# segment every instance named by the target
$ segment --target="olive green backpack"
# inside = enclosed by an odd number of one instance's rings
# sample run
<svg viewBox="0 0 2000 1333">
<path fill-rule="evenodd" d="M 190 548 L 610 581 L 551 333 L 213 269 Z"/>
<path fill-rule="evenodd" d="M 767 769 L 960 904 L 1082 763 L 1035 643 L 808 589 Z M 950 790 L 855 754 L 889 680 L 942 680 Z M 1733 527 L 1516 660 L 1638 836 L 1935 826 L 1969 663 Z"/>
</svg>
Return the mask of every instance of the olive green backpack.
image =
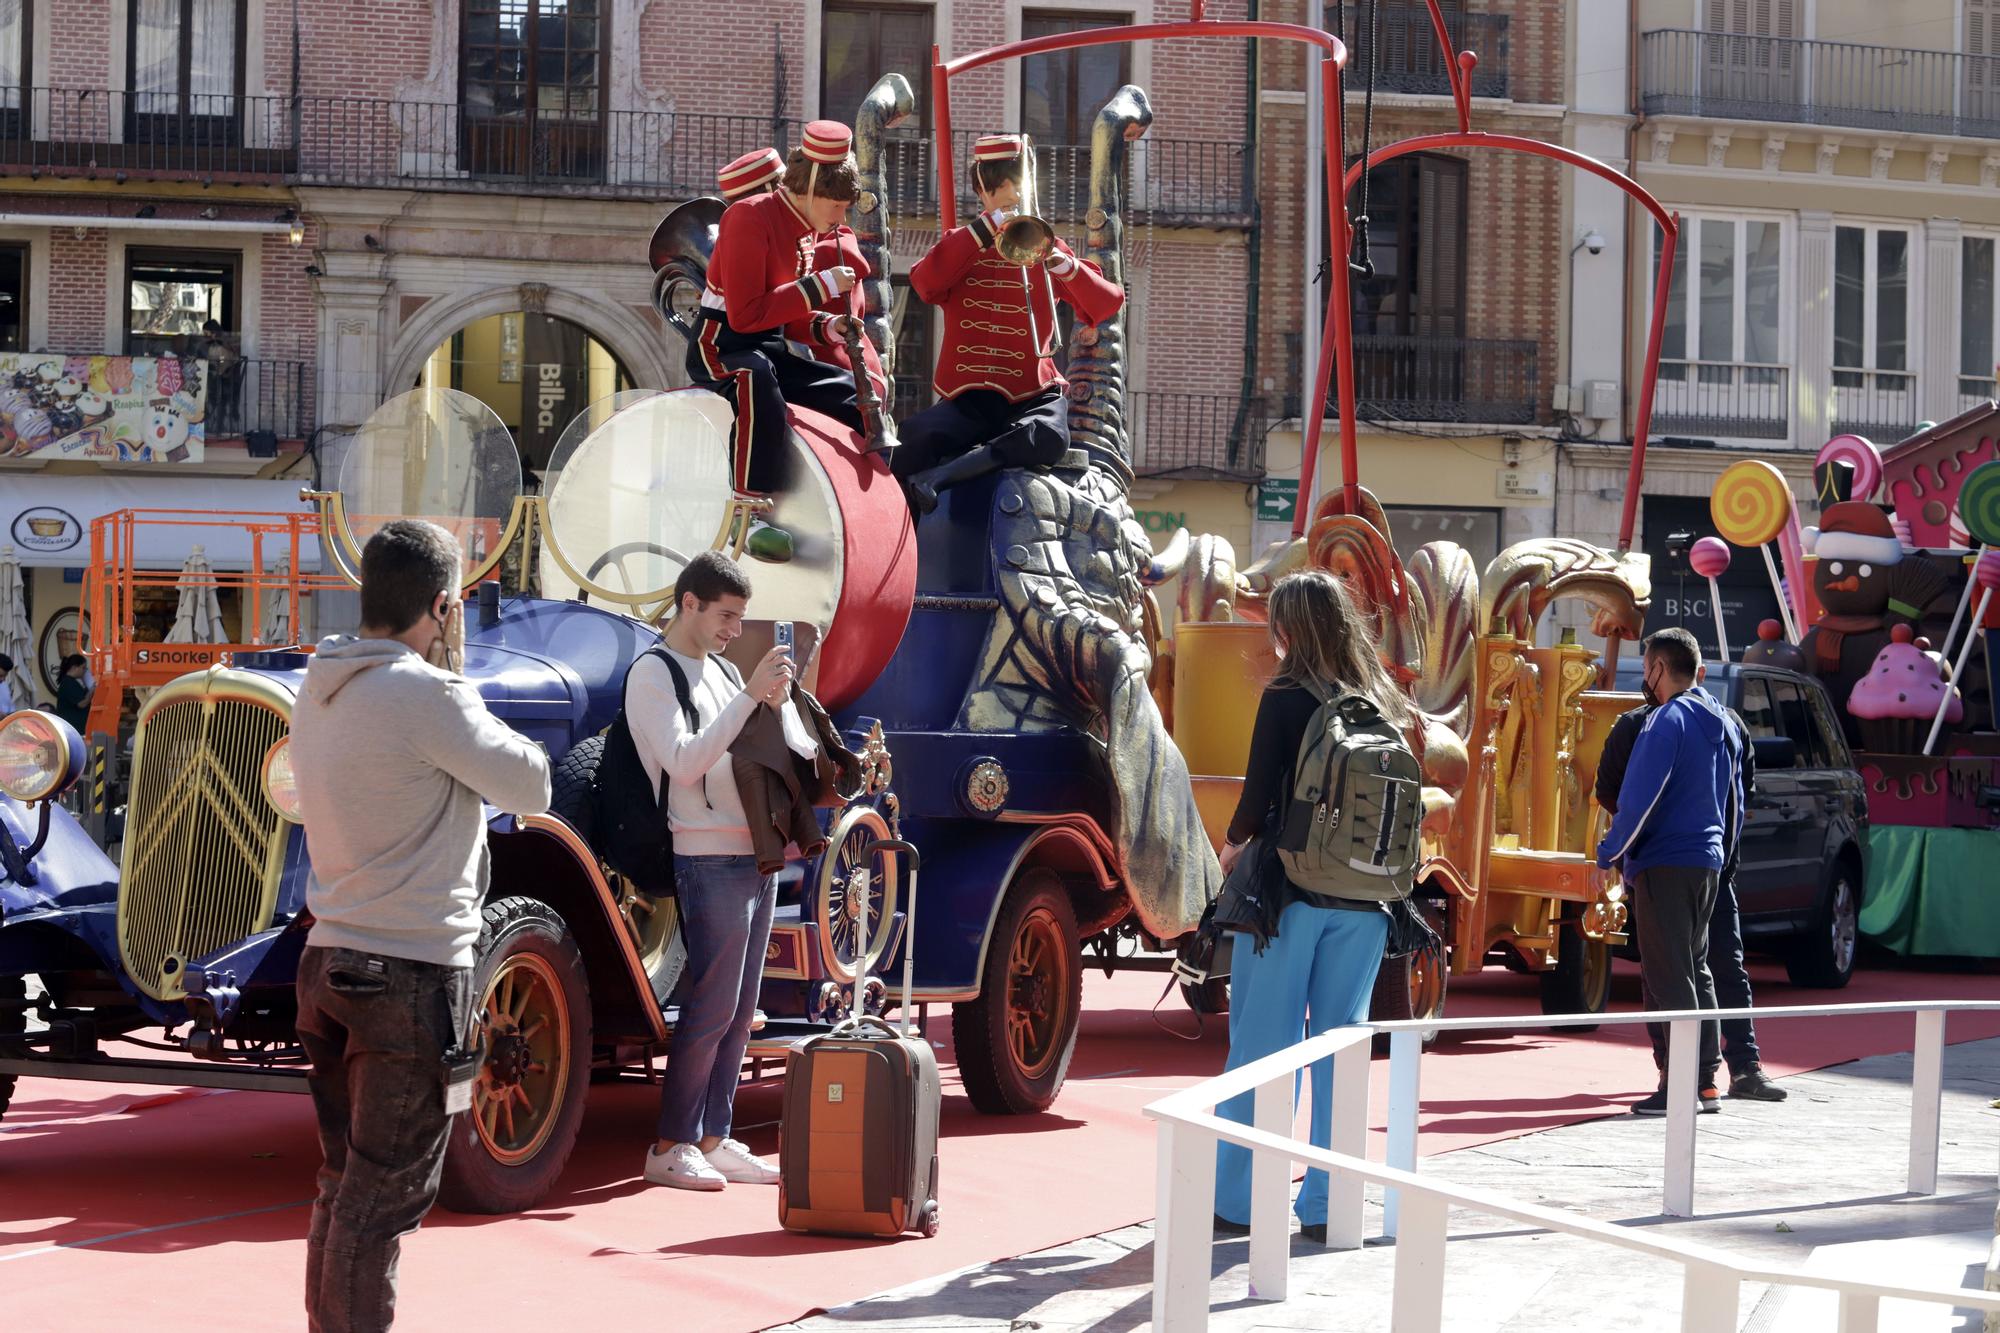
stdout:
<svg viewBox="0 0 2000 1333">
<path fill-rule="evenodd" d="M 1421 766 L 1398 728 L 1367 697 L 1307 685 L 1320 705 L 1301 741 L 1278 843 L 1278 855 L 1291 882 L 1310 893 L 1337 898 L 1394 902 L 1412 893 L 1422 811 Z"/>
</svg>

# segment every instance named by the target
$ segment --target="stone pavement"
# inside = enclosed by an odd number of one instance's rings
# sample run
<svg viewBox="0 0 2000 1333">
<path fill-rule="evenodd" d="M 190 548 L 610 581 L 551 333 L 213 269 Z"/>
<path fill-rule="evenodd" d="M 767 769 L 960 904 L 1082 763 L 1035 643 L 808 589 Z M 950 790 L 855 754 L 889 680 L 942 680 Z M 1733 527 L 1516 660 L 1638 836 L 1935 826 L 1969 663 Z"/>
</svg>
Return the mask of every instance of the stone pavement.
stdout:
<svg viewBox="0 0 2000 1333">
<path fill-rule="evenodd" d="M 1723 1114 L 1699 1117 L 1694 1220 L 1659 1217 L 1665 1122 L 1621 1115 L 1422 1160 L 1424 1173 L 1601 1219 L 1654 1228 L 1775 1264 L 1934 1286 L 1981 1286 L 1996 1210 L 1996 1151 L 2000 1151 L 2000 1039 L 1947 1047 L 1938 1193 L 1929 1199 L 1905 1195 L 1910 1056 L 1882 1056 L 1783 1080 L 1791 1098 L 1782 1104 L 1726 1103 Z M 1445 1280 L 1445 1328 L 1473 1333 L 1531 1333 L 1604 1328 L 1678 1333 L 1681 1296 L 1680 1266 L 1466 1212 L 1453 1212 Z M 855 1328 L 1052 1333 L 1122 1333 L 1149 1327 L 1153 1227 L 1148 1223 L 934 1279 L 785 1326 L 781 1333 L 834 1333 Z M 1329 1252 L 1294 1233 L 1288 1302 L 1247 1300 L 1247 1239 L 1220 1240 L 1214 1248 L 1211 1328 L 1227 1333 L 1299 1329 L 1375 1332 L 1389 1327 L 1394 1248 L 1380 1243 L 1352 1252 Z M 1742 1333 L 1804 1333 L 1836 1327 L 1831 1294 L 1745 1285 L 1740 1305 Z M 1978 1316 L 1937 1306 L 1883 1306 L 1882 1330 L 1978 1330 Z M 1370 1233 L 1380 1230 L 1379 1201 L 1370 1197 Z M 946 1193 L 945 1226 L 956 1220 Z"/>
</svg>

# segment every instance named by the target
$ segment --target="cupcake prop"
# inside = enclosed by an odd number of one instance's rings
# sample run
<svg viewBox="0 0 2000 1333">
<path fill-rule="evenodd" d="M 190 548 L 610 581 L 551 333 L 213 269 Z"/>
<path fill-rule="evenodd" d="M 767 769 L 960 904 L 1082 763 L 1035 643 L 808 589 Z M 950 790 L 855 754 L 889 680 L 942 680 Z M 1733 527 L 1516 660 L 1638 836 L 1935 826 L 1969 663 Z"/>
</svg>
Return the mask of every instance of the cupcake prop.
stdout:
<svg viewBox="0 0 2000 1333">
<path fill-rule="evenodd" d="M 1945 680 L 1925 640 L 1915 637 L 1909 625 L 1894 626 L 1891 643 L 1880 651 L 1870 672 L 1857 682 L 1848 699 L 1848 713 L 1858 721 L 1865 749 L 1880 753 L 1917 753 L 1921 731 L 1935 719 L 1957 721 L 1963 717 L 1963 705 L 1957 689 Z"/>
<path fill-rule="evenodd" d="M 1951 669 L 1949 681 L 1951 688 L 1950 696 L 1939 705 L 1921 752 L 1929 755 L 1945 722 L 1958 720 L 1962 715 L 1962 705 L 1958 699 L 1957 682 L 1977 637 L 1976 633 L 1969 633 Z M 1982 552 L 1974 569 L 1973 580 L 1981 587 L 1981 596 L 1972 623 L 1975 627 L 1983 622 L 1996 587 L 2000 587 L 2000 550 L 1992 549 L 1992 543 L 1987 543 L 1988 548 Z"/>
<path fill-rule="evenodd" d="M 1711 606 L 1715 624 L 1719 660 L 1725 662 L 1731 660 L 1726 635 L 1718 579 L 1730 566 L 1732 557 L 1727 543 L 1716 537 L 1704 537 L 1695 542 L 1689 553 L 1690 564 L 1695 573 L 1708 581 L 1711 594 Z"/>
</svg>

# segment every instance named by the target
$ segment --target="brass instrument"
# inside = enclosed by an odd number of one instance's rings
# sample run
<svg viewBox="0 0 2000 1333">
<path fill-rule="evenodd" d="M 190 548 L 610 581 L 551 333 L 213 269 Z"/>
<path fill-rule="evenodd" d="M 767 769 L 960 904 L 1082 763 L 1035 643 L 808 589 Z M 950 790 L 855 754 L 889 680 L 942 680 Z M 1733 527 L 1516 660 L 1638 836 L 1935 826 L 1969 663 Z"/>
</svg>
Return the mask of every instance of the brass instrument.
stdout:
<svg viewBox="0 0 2000 1333">
<path fill-rule="evenodd" d="M 1004 260 L 1021 267 L 1026 309 L 1032 339 L 1037 355 L 1047 355 L 1049 350 L 1035 321 L 1028 269 L 1042 266 L 1054 252 L 1055 234 L 1052 226 L 1038 214 L 1036 158 L 1030 137 L 1023 134 L 1020 141 L 1023 158 L 1023 178 L 1018 213 L 999 228 L 994 241 L 995 252 Z M 1044 267 L 1042 277 L 1053 312 L 1055 301 L 1049 277 Z"/>
</svg>

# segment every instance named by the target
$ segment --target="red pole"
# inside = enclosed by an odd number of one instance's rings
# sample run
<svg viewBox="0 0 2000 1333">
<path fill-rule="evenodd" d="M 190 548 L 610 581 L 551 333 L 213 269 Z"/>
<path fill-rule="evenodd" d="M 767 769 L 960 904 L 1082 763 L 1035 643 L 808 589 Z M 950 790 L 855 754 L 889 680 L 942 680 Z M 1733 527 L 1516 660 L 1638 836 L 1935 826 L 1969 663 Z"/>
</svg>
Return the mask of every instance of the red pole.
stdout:
<svg viewBox="0 0 2000 1333">
<path fill-rule="evenodd" d="M 938 47 L 933 45 L 933 115 L 940 194 L 939 199 L 941 231 L 948 231 L 956 226 L 956 188 L 953 155 L 950 104 L 950 76 Z"/>
<path fill-rule="evenodd" d="M 1661 354 L 1673 264 L 1682 217 L 1675 212 L 1669 226 L 1663 228 L 1659 272 L 1656 282 L 1646 362 L 1642 375 L 1639 401 L 1617 548 L 1624 552 L 1631 549 L 1642 482 L 1656 380 Z"/>
<path fill-rule="evenodd" d="M 1352 364 L 1351 304 L 1348 261 L 1352 240 L 1344 205 L 1346 187 L 1341 163 L 1343 124 L 1337 62 L 1326 58 L 1321 67 L 1326 124 L 1325 142 L 1330 263 L 1328 306 L 1310 398 L 1301 405 L 1304 418 L 1300 488 L 1293 526 L 1293 537 L 1303 536 L 1313 504 L 1322 421 L 1336 354 L 1344 372 L 1333 386 L 1338 395 L 1343 477 L 1343 503 L 1349 513 L 1358 509 L 1358 456 Z"/>
</svg>

